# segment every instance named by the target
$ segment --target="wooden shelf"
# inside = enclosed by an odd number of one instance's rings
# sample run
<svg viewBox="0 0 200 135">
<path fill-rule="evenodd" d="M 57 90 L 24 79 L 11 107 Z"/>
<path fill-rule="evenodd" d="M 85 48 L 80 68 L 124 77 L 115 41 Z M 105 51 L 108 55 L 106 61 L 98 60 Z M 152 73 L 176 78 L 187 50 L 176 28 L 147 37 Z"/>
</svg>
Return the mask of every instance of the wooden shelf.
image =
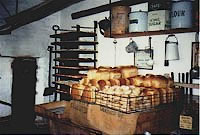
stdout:
<svg viewBox="0 0 200 135">
<path fill-rule="evenodd" d="M 80 66 L 76 67 L 64 66 L 54 66 L 53 69 L 65 69 L 78 70 L 82 71 L 92 69 L 95 67 L 87 66 Z"/>
<path fill-rule="evenodd" d="M 74 31 L 72 32 L 65 32 L 57 34 L 50 35 L 50 38 L 63 38 L 68 36 L 79 37 L 93 37 L 97 36 L 97 34 L 92 32 L 84 32 L 78 31 L 80 32 Z"/>
<path fill-rule="evenodd" d="M 99 43 L 95 41 L 61 41 L 59 42 L 52 42 L 51 45 L 59 45 L 60 46 L 72 44 L 84 45 L 88 45 L 86 46 L 91 45 L 96 45 Z"/>
<path fill-rule="evenodd" d="M 53 84 L 62 85 L 69 86 L 71 88 L 73 84 L 78 83 L 80 82 L 77 81 L 55 81 L 57 82 L 52 82 Z"/>
<path fill-rule="evenodd" d="M 57 57 L 59 58 L 55 58 L 54 61 L 61 61 L 59 62 L 66 61 L 70 61 L 83 62 L 87 62 L 85 63 L 92 62 L 97 62 L 96 58 L 95 60 L 91 58 L 63 58 Z"/>
<path fill-rule="evenodd" d="M 54 74 L 53 76 L 59 77 L 63 77 L 77 79 L 81 79 L 87 75 L 83 74 L 73 75 L 59 74 Z"/>
<path fill-rule="evenodd" d="M 51 52 L 55 53 L 61 53 L 70 52 L 84 54 L 93 54 L 99 52 L 94 50 L 88 49 L 62 49 L 53 51 Z"/>
<path fill-rule="evenodd" d="M 146 36 L 157 35 L 172 34 L 184 33 L 193 32 L 199 32 L 199 29 L 197 28 L 179 28 L 177 29 L 163 30 L 157 31 L 153 31 L 141 32 L 137 32 L 122 34 L 112 34 L 110 37 L 110 33 L 106 32 L 108 33 L 105 33 L 105 37 L 116 38 L 120 38 L 133 37 Z"/>
</svg>

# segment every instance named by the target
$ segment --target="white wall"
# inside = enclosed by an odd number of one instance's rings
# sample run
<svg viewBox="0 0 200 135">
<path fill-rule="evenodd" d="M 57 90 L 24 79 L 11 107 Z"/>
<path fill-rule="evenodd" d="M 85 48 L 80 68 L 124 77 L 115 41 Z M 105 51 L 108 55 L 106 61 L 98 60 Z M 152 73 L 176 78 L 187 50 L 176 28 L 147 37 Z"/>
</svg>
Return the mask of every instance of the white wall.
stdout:
<svg viewBox="0 0 200 135">
<path fill-rule="evenodd" d="M 0 35 L 0 54 L 3 56 L 28 56 L 37 57 L 37 63 L 38 67 L 37 71 L 36 96 L 36 104 L 44 103 L 49 101 L 49 97 L 43 97 L 44 88 L 48 86 L 49 52 L 48 53 L 47 48 L 53 40 L 54 39 L 50 39 L 50 34 L 54 34 L 54 31 L 52 30 L 52 26 L 56 24 L 60 24 L 60 12 L 59 12 L 40 20 L 24 26 L 18 29 L 13 31 L 11 35 Z M 0 78 L 1 76 L 0 83 L 0 100 L 11 103 L 11 99 L 12 79 L 12 73 L 11 64 L 13 59 L 9 58 L 1 58 L 0 56 Z M 0 117 L 5 116 L 11 113 L 11 112 L 10 108 L 4 105 L 0 105 Z"/>
<path fill-rule="evenodd" d="M 154 62 L 155 62 L 153 70 L 139 70 L 140 73 L 143 74 L 147 73 L 162 74 L 173 72 L 176 74 L 179 72 L 184 73 L 189 71 L 191 66 L 191 45 L 195 40 L 195 33 L 185 33 L 183 34 L 174 34 L 178 37 L 179 46 L 180 60 L 175 61 L 171 61 L 170 60 L 168 68 L 164 66 L 164 45 L 167 35 L 161 35 L 151 36 L 152 38 L 152 46 L 154 50 Z M 116 53 L 115 50 L 115 46 L 113 43 L 114 39 L 112 38 L 106 38 L 100 34 L 98 29 L 98 43 L 99 41 L 98 49 L 99 53 L 98 54 L 98 65 L 101 66 L 111 66 L 120 65 L 124 65 L 133 64 L 134 59 L 133 54 L 130 54 L 126 53 L 125 48 L 128 45 L 130 38 L 125 38 L 115 39 L 117 40 L 116 49 Z M 105 17 L 109 17 L 109 12 L 104 12 L 97 14 L 80 18 L 78 19 L 72 20 L 71 15 L 73 13 L 79 11 L 84 10 L 101 5 L 101 2 L 105 4 L 109 2 L 106 0 L 101 1 L 95 0 L 92 3 L 90 0 L 86 0 L 86 1 L 74 5 L 68 8 L 61 11 L 61 27 L 63 28 L 70 29 L 72 24 L 73 25 L 79 24 L 82 26 L 93 26 L 93 21 L 99 21 L 105 18 Z M 142 49 L 149 45 L 148 40 L 149 36 L 143 36 L 141 37 L 133 37 L 132 39 L 137 43 L 139 48 Z M 147 3 L 143 3 L 145 4 L 140 4 L 135 6 L 131 6 L 132 10 L 133 11 L 137 11 L 141 9 L 142 10 L 147 11 L 148 7 Z M 116 54 L 116 63 L 115 60 L 115 52 Z"/>
</svg>

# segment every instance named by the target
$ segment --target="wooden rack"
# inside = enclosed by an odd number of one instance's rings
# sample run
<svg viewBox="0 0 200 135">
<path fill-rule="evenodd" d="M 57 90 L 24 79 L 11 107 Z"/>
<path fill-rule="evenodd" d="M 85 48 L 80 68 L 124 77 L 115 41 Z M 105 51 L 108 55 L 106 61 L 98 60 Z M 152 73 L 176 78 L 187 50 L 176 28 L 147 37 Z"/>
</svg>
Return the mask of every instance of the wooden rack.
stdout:
<svg viewBox="0 0 200 135">
<path fill-rule="evenodd" d="M 71 28 L 76 28 L 76 30 L 68 30 L 62 29 L 58 26 L 57 25 L 53 26 L 53 31 L 54 29 L 55 33 L 56 34 L 50 35 L 50 38 L 54 38 L 54 42 L 50 43 L 55 47 L 53 51 L 51 52 L 55 54 L 54 60 L 53 58 L 55 65 L 51 68 L 53 68 L 55 72 L 53 75 L 55 79 L 52 83 L 55 84 L 56 91 L 55 96 L 55 100 L 57 100 L 57 93 L 60 93 L 60 100 L 66 100 L 70 99 L 70 95 L 69 91 L 70 89 L 67 84 L 66 82 L 69 81 L 78 81 L 83 78 L 86 74 L 87 70 L 94 68 L 96 68 L 96 61 L 97 63 L 96 54 L 98 52 L 96 48 L 96 45 L 98 45 L 97 38 L 96 30 L 97 26 L 97 22 L 95 20 L 94 25 L 94 27 L 86 27 L 82 27 L 78 25 Z M 91 29 L 92 28 L 92 32 L 81 31 L 80 29 L 84 29 Z M 84 55 L 85 53 L 86 55 L 85 57 L 81 57 L 80 55 Z M 84 63 L 83 66 L 79 64 Z M 57 82 L 64 82 L 66 83 L 59 83 Z"/>
</svg>

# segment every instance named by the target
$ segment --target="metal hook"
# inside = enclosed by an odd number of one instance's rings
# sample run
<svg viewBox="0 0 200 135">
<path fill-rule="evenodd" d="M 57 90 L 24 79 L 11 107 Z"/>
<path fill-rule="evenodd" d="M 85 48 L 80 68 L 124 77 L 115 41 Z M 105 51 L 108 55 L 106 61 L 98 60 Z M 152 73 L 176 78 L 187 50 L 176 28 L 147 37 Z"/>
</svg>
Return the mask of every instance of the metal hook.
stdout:
<svg viewBox="0 0 200 135">
<path fill-rule="evenodd" d="M 117 40 L 115 38 L 113 42 L 115 44 L 117 44 Z"/>
</svg>

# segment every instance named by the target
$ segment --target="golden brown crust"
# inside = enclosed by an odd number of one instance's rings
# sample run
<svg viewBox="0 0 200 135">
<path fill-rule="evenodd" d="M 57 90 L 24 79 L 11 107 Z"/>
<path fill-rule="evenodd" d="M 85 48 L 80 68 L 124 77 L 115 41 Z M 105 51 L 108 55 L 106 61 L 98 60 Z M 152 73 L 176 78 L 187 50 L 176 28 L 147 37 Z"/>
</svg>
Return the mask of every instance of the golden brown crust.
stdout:
<svg viewBox="0 0 200 135">
<path fill-rule="evenodd" d="M 87 78 L 89 77 L 84 77 L 80 80 L 80 84 L 85 85 L 89 85 L 89 81 L 91 81 Z"/>
<path fill-rule="evenodd" d="M 121 68 L 120 66 L 120 71 L 122 75 L 122 78 L 128 78 L 133 77 L 138 75 L 138 71 L 137 67 L 133 66 L 122 66 Z"/>
<path fill-rule="evenodd" d="M 154 75 L 150 74 L 146 74 L 145 78 L 144 76 L 143 85 L 145 87 L 152 87 L 152 80 L 154 77 Z"/>
<path fill-rule="evenodd" d="M 112 70 L 112 67 L 108 66 L 100 66 L 97 68 L 100 72 L 100 70 L 103 71 L 108 71 Z"/>
<path fill-rule="evenodd" d="M 135 76 L 132 80 L 132 84 L 135 86 L 142 87 L 143 86 L 144 76 L 140 75 Z"/>
<path fill-rule="evenodd" d="M 100 90 L 102 90 L 106 87 L 104 86 L 111 86 L 111 85 L 110 81 L 104 80 L 99 80 L 98 83 Z"/>
<path fill-rule="evenodd" d="M 109 72 L 110 71 L 97 71 L 96 74 L 96 78 L 94 79 L 99 80 L 109 80 L 110 75 Z"/>
<path fill-rule="evenodd" d="M 117 79 L 109 79 L 111 86 L 117 86 L 115 85 L 120 86 L 120 81 Z"/>
<path fill-rule="evenodd" d="M 174 87 L 174 82 L 172 78 L 167 78 L 168 80 L 167 87 L 171 88 Z"/>
<path fill-rule="evenodd" d="M 117 79 L 121 78 L 121 72 L 118 70 L 114 70 L 110 71 L 110 74 L 109 79 Z"/>
<path fill-rule="evenodd" d="M 165 77 L 160 75 L 156 75 L 152 80 L 152 87 L 155 88 L 166 88 L 168 83 L 167 77 L 166 79 Z"/>
<path fill-rule="evenodd" d="M 95 87 L 99 88 L 98 81 L 95 79 L 91 79 L 89 82 L 89 83 L 91 86 L 95 86 Z"/>
<path fill-rule="evenodd" d="M 120 82 L 120 85 L 130 85 L 130 80 L 125 78 L 121 78 L 117 80 L 121 81 Z"/>
<path fill-rule="evenodd" d="M 87 76 L 87 77 L 89 80 L 97 78 L 96 77 L 96 75 L 97 69 L 90 69 L 89 71 L 88 69 Z"/>
</svg>

